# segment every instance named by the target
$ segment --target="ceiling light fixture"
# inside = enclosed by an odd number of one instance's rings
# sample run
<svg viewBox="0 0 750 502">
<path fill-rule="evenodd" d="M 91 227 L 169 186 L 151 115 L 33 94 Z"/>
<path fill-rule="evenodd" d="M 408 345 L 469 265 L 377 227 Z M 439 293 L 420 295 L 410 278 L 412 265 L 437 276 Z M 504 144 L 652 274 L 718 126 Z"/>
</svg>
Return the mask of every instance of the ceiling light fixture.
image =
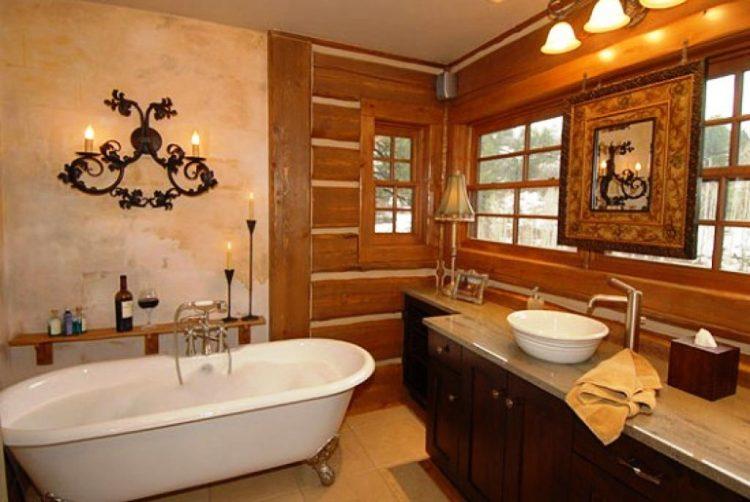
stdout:
<svg viewBox="0 0 750 502">
<path fill-rule="evenodd" d="M 571 25 L 566 22 L 562 21 L 555 24 L 550 30 L 547 37 L 545 45 L 540 50 L 545 54 L 560 54 L 572 51 L 581 46 L 581 41 L 577 39 L 574 31 Z"/>
<path fill-rule="evenodd" d="M 584 26 L 584 30 L 590 33 L 603 33 L 616 30 L 630 24 L 631 18 L 625 12 L 620 0 L 598 0 L 593 9 L 590 17 L 588 21 Z"/>
<path fill-rule="evenodd" d="M 649 9 L 666 9 L 683 4 L 687 0 L 596 0 L 588 21 L 584 26 L 584 30 L 590 33 L 603 33 L 616 30 L 620 28 L 634 26 L 644 19 Z M 547 11 L 547 16 L 555 22 L 549 30 L 545 45 L 541 47 L 541 52 L 548 54 L 561 54 L 577 49 L 581 44 L 572 27 L 566 20 L 572 14 L 594 3 L 594 0 L 549 0 Z"/>
<path fill-rule="evenodd" d="M 640 0 L 641 6 L 652 9 L 665 9 L 674 7 L 682 4 L 686 2 L 686 0 Z"/>
</svg>

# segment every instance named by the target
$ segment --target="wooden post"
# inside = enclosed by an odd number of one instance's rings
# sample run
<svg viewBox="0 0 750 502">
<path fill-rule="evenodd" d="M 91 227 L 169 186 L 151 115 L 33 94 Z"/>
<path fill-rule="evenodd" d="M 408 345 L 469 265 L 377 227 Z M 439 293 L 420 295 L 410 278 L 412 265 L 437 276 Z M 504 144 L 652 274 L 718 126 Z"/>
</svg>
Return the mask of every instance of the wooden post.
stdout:
<svg viewBox="0 0 750 502">
<path fill-rule="evenodd" d="M 144 351 L 145 355 L 153 355 L 159 353 L 159 334 L 153 333 L 155 334 L 149 334 L 144 337 Z"/>
<path fill-rule="evenodd" d="M 51 343 L 41 343 L 36 345 L 35 344 L 36 358 L 36 365 L 51 365 L 53 362 L 53 348 Z"/>
<path fill-rule="evenodd" d="M 247 325 L 248 326 L 238 326 L 238 344 L 251 344 L 251 326 Z"/>
</svg>

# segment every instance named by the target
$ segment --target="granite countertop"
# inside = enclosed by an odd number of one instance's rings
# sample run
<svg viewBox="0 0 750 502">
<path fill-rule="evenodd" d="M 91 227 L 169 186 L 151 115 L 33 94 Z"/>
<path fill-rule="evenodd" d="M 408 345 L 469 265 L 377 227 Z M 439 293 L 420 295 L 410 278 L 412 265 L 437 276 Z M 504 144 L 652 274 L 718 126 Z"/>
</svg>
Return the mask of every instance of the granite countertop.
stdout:
<svg viewBox="0 0 750 502">
<path fill-rule="evenodd" d="M 652 363 L 659 373 L 665 385 L 658 395 L 657 406 L 652 415 L 638 415 L 626 423 L 624 433 L 701 474 L 745 496 L 750 498 L 750 390 L 740 387 L 735 395 L 711 402 L 666 385 L 666 362 L 649 357 Z M 590 360 L 577 365 L 564 365 L 545 362 L 526 355 L 515 343 L 505 317 L 514 310 L 492 303 L 478 305 L 450 299 L 436 293 L 431 289 L 409 289 L 404 291 L 411 296 L 453 313 L 453 315 L 428 318 L 423 321 L 429 328 L 447 337 L 544 390 L 562 399 L 581 375 L 620 350 L 622 346 L 604 341 Z"/>
</svg>

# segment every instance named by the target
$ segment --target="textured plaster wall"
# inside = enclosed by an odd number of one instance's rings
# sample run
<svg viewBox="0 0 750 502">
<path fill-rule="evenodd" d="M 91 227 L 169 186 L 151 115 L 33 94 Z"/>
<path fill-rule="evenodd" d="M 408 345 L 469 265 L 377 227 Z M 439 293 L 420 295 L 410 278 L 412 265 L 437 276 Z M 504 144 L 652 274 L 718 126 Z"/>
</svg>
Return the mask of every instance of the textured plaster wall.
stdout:
<svg viewBox="0 0 750 502">
<path fill-rule="evenodd" d="M 1 343 L 20 332 L 45 330 L 49 309 L 85 306 L 90 327 L 114 324 L 113 298 L 121 272 L 129 276 L 129 289 L 135 294 L 147 284 L 156 288 L 162 302 L 154 313 L 157 321 L 170 320 L 178 304 L 189 299 L 225 297 L 224 266 L 226 241 L 232 240 L 235 250 L 235 312 L 244 313 L 247 307 L 247 193 L 255 193 L 257 221 L 254 272 L 254 311 L 267 316 L 268 248 L 267 100 L 266 35 L 258 32 L 143 11 L 65 0 L 3 0 L 0 4 L 0 198 L 2 205 L 2 307 Z M 156 123 L 166 143 L 176 142 L 188 149 L 192 130 L 201 132 L 202 149 L 220 184 L 216 189 L 198 198 L 179 198 L 172 211 L 149 209 L 121 210 L 111 196 L 93 197 L 72 190 L 55 178 L 62 167 L 82 145 L 82 132 L 89 122 L 96 130 L 96 144 L 115 137 L 128 149 L 130 132 L 137 126 L 136 119 L 119 116 L 102 103 L 115 87 L 142 104 L 171 96 L 179 115 Z M 55 347 L 55 366 L 35 367 L 33 348 L 2 348 L 3 385 L 41 371 L 84 362 L 142 355 L 143 341 L 139 338 L 112 342 L 64 344 Z M 148 189 L 168 188 L 160 167 L 146 158 L 128 169 L 124 185 Z M 254 329 L 253 339 L 266 339 L 266 329 Z M 138 325 L 146 318 L 136 307 L 135 320 Z M 168 340 L 162 337 L 162 351 L 168 351 Z"/>
</svg>

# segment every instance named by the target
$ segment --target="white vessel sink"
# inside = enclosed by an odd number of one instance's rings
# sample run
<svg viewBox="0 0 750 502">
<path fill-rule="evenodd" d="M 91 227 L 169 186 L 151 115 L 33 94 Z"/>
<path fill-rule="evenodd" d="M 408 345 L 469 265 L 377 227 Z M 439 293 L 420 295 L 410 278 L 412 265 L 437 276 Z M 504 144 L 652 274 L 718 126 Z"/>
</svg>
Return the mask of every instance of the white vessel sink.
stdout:
<svg viewBox="0 0 750 502">
<path fill-rule="evenodd" d="M 608 335 L 609 330 L 606 325 L 594 319 L 580 315 L 564 312 L 545 310 L 525 310 L 512 313 L 506 318 L 511 326 L 515 341 L 523 351 L 532 356 L 543 360 L 557 363 L 570 364 L 578 363 L 586 360 L 593 355 L 602 339 Z"/>
</svg>

